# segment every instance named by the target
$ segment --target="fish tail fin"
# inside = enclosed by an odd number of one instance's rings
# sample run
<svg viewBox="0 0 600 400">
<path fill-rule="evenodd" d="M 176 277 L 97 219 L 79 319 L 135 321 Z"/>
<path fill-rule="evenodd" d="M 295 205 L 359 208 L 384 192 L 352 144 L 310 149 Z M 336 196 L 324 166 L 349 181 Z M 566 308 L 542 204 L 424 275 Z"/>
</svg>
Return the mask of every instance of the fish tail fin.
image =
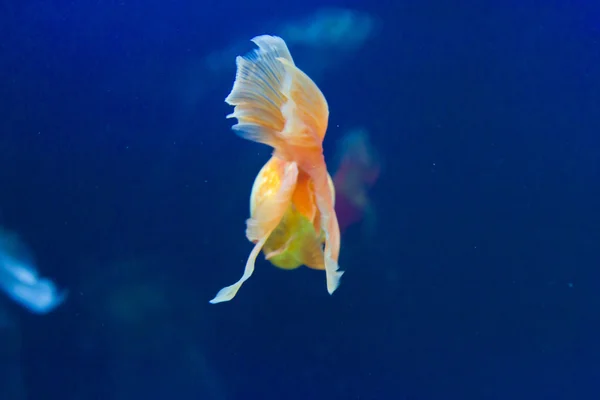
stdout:
<svg viewBox="0 0 600 400">
<path fill-rule="evenodd" d="M 286 127 L 282 134 L 287 140 L 298 146 L 309 147 L 318 147 L 322 152 L 322 143 L 327 130 L 329 113 L 328 105 L 324 96 L 314 81 L 293 63 L 293 61 L 278 57 L 286 72 L 287 76 L 283 89 L 288 99 L 282 110 L 283 115 L 286 119 Z"/>
<path fill-rule="evenodd" d="M 226 118 L 235 118 L 239 121 L 232 128 L 240 137 L 252 141 L 266 144 L 277 149 L 282 144 L 278 134 L 284 129 L 285 121 L 281 109 L 287 100 L 281 89 L 286 78 L 285 69 L 277 57 L 293 61 L 285 43 L 282 39 L 265 35 L 257 37 L 252 40 L 259 47 L 244 56 L 236 57 L 237 72 L 233 87 L 225 102 L 234 107 L 234 111 Z"/>
<path fill-rule="evenodd" d="M 269 145 L 277 151 L 285 152 L 287 146 L 317 147 L 322 150 L 322 141 L 327 127 L 328 107 L 323 95 L 311 79 L 296 67 L 285 42 L 280 37 L 264 35 L 251 40 L 259 47 L 245 56 L 236 58 L 237 69 L 235 81 L 231 92 L 225 100 L 230 105 L 234 106 L 234 111 L 227 118 L 237 118 L 238 122 L 232 128 L 240 136 L 249 140 Z"/>
</svg>

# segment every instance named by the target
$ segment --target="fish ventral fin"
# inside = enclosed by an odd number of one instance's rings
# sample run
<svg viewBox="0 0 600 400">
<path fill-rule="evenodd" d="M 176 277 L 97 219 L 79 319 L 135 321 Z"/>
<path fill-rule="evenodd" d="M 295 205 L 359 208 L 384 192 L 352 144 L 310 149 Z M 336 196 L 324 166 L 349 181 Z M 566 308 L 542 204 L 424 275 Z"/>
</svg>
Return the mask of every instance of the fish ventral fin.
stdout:
<svg viewBox="0 0 600 400">
<path fill-rule="evenodd" d="M 243 283 L 251 277 L 254 271 L 256 259 L 271 234 L 283 217 L 291 201 L 292 195 L 296 185 L 298 174 L 298 169 L 297 164 L 292 162 L 287 164 L 284 171 L 280 187 L 275 195 L 266 199 L 257 206 L 252 216 L 247 221 L 247 228 L 246 233 L 249 240 L 255 243 L 246 263 L 243 275 L 237 282 L 220 290 L 214 298 L 209 302 L 212 304 L 229 301 L 237 294 Z"/>
<path fill-rule="evenodd" d="M 246 55 L 236 57 L 237 70 L 235 81 L 231 92 L 225 100 L 230 105 L 234 106 L 234 112 L 227 117 L 239 120 L 232 128 L 239 136 L 252 141 L 266 144 L 283 154 L 290 156 L 296 154 L 288 147 L 315 147 L 322 151 L 322 142 L 326 131 L 329 112 L 325 98 L 317 86 L 306 74 L 296 67 L 284 40 L 277 36 L 261 35 L 251 40 L 259 47 Z"/>
</svg>

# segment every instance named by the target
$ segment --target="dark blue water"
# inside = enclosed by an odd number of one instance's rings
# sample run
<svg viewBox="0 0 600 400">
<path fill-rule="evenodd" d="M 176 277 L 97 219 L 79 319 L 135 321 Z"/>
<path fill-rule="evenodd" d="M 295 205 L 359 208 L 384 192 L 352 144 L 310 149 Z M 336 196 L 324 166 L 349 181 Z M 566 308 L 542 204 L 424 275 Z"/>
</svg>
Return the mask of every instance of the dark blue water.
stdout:
<svg viewBox="0 0 600 400">
<path fill-rule="evenodd" d="M 591 2 L 492 1 L 451 3 L 434 1 L 326 3 L 366 11 L 382 19 L 382 32 L 359 51 L 318 80 L 331 109 L 325 152 L 330 157 L 336 140 L 355 125 L 364 125 L 386 160 L 383 174 L 371 193 L 379 215 L 376 237 L 365 242 L 358 226 L 344 234 L 340 264 L 347 271 L 339 290 L 329 297 L 320 273 L 303 269 L 292 272 L 275 269 L 260 257 L 256 272 L 230 304 L 208 305 L 217 290 L 237 279 L 252 245 L 244 237 L 249 192 L 255 175 L 271 150 L 235 137 L 225 116 L 232 110 L 223 101 L 235 76 L 184 111 L 181 100 L 182 88 L 208 78 L 190 73 L 192 62 L 242 36 L 246 41 L 263 32 L 268 20 L 293 20 L 324 3 L 182 1 L 5 2 L 0 5 L 0 197 L 1 225 L 17 231 L 35 252 L 40 269 L 71 291 L 68 302 L 51 314 L 35 317 L 6 300 L 3 305 L 13 322 L 0 330 L 5 347 L 0 357 L 6 399 L 476 399 L 598 399 L 600 375 L 600 183 L 600 7 Z M 295 59 L 298 65 L 318 61 Z"/>
</svg>

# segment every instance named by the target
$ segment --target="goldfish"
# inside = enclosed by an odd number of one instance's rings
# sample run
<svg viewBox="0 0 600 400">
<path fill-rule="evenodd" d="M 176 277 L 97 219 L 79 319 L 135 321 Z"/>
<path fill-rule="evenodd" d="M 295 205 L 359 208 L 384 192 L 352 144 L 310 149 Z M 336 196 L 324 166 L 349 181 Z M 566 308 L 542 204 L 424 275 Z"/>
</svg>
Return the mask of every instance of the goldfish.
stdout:
<svg viewBox="0 0 600 400">
<path fill-rule="evenodd" d="M 347 133 L 340 141 L 336 152 L 337 168 L 333 180 L 337 196 L 335 207 L 339 220 L 340 229 L 343 233 L 347 228 L 365 218 L 366 226 L 372 230 L 375 223 L 375 212 L 367 192 L 375 183 L 380 175 L 381 167 L 380 157 L 370 142 L 367 131 L 363 128 L 357 128 Z"/>
<path fill-rule="evenodd" d="M 210 303 L 214 304 L 231 300 L 235 296 L 242 285 L 253 274 L 256 260 L 261 251 L 272 264 L 283 269 L 292 270 L 304 265 L 310 268 L 325 271 L 327 291 L 330 295 L 338 288 L 343 271 L 339 271 L 340 233 L 335 207 L 335 191 L 332 179 L 328 172 L 323 151 L 323 141 L 328 127 L 329 109 L 325 97 L 312 79 L 296 66 L 284 40 L 278 36 L 261 35 L 251 40 L 259 47 L 244 56 L 236 57 L 237 72 L 232 90 L 224 101 L 235 108 L 228 118 L 237 118 L 237 123 L 231 128 L 242 138 L 270 146 L 273 150 L 272 156 L 262 168 L 255 179 L 250 196 L 250 217 L 246 222 L 246 237 L 254 246 L 247 260 L 242 277 L 235 283 L 220 290 Z"/>
<path fill-rule="evenodd" d="M 6 294 L 31 312 L 38 314 L 48 313 L 64 302 L 67 295 L 66 291 L 59 292 L 54 283 L 49 279 L 40 277 L 36 268 L 31 259 L 30 252 L 14 233 L 0 229 L 0 287 Z"/>
</svg>

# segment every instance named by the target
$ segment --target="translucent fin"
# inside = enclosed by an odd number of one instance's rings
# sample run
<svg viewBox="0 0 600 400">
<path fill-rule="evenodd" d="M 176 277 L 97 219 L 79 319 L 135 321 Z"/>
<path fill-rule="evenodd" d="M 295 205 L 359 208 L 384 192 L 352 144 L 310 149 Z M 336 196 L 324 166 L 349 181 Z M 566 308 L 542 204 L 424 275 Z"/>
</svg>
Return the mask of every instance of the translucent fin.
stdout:
<svg viewBox="0 0 600 400">
<path fill-rule="evenodd" d="M 240 280 L 235 283 L 220 290 L 214 298 L 209 302 L 212 304 L 229 301 L 234 298 L 237 293 L 242 285 L 246 280 L 250 278 L 254 271 L 255 263 L 257 257 L 265 243 L 268 237 L 264 237 L 264 238 L 257 242 L 254 247 L 250 254 L 246 263 L 243 275 Z"/>
<path fill-rule="evenodd" d="M 298 175 L 298 167 L 296 163 L 292 162 L 286 164 L 280 186 L 275 195 L 266 198 L 256 206 L 253 215 L 247 221 L 246 237 L 252 242 L 255 242 L 266 236 L 270 235 L 280 222 L 291 203 L 292 196 L 296 186 Z"/>
<path fill-rule="evenodd" d="M 331 294 L 338 288 L 343 271 L 339 271 L 338 261 L 340 248 L 340 233 L 339 226 L 333 203 L 334 194 L 330 186 L 328 176 L 326 171 L 317 171 L 318 175 L 315 174 L 315 194 L 318 208 L 321 215 L 321 226 L 325 236 L 324 260 L 328 292 Z"/>
<path fill-rule="evenodd" d="M 292 194 L 297 181 L 298 169 L 296 163 L 288 163 L 285 168 L 281 185 L 276 195 L 268 198 L 257 206 L 254 213 L 247 222 L 247 238 L 256 243 L 248 258 L 243 275 L 237 282 L 220 290 L 215 297 L 209 303 L 214 304 L 231 300 L 237 293 L 244 282 L 250 278 L 254 271 L 256 259 L 272 232 L 278 225 L 290 204 Z"/>
<path fill-rule="evenodd" d="M 327 176 L 328 180 L 328 185 L 331 195 L 332 199 L 332 203 L 334 207 L 334 211 L 335 209 L 335 202 L 336 194 L 335 187 L 333 181 L 331 177 L 328 172 Z M 321 224 L 321 214 L 317 207 L 317 211 L 314 222 L 315 231 L 317 232 L 321 232 L 322 231 Z"/>
<path fill-rule="evenodd" d="M 270 197 L 279 190 L 284 172 L 287 162 L 277 157 L 273 156 L 266 162 L 257 175 L 253 184 L 250 197 L 250 215 L 253 215 L 258 204 Z"/>
<path fill-rule="evenodd" d="M 306 74 L 296 67 L 285 42 L 280 37 L 264 35 L 255 37 L 252 41 L 259 47 L 245 56 L 236 58 L 237 69 L 236 78 L 231 92 L 225 100 L 230 105 L 234 106 L 234 112 L 227 118 L 237 118 L 238 122 L 233 128 L 239 136 L 252 141 L 266 144 L 287 154 L 284 146 L 316 147 L 320 148 L 326 131 L 329 111 L 325 98 L 314 82 Z"/>
<path fill-rule="evenodd" d="M 286 79 L 286 71 L 282 63 L 278 59 L 285 60 L 293 65 L 293 61 L 285 42 L 279 37 L 265 35 L 256 37 L 252 41 L 259 47 L 243 57 L 239 56 L 236 58 L 237 70 L 235 81 L 231 92 L 225 100 L 230 105 L 234 106 L 234 112 L 227 118 L 237 118 L 238 122 L 233 128 L 239 136 L 249 140 L 266 144 L 278 148 L 278 134 L 284 129 L 285 121 L 281 110 L 287 99 L 281 90 L 283 83 Z"/>
<path fill-rule="evenodd" d="M 303 71 L 298 68 L 291 62 L 283 58 L 277 58 L 284 67 L 286 72 L 286 79 L 284 82 L 283 92 L 289 100 L 284 106 L 282 110 L 286 123 L 282 136 L 284 136 L 285 140 L 299 146 L 321 145 L 327 129 L 329 112 L 328 105 L 324 96 L 317 86 Z"/>
</svg>

